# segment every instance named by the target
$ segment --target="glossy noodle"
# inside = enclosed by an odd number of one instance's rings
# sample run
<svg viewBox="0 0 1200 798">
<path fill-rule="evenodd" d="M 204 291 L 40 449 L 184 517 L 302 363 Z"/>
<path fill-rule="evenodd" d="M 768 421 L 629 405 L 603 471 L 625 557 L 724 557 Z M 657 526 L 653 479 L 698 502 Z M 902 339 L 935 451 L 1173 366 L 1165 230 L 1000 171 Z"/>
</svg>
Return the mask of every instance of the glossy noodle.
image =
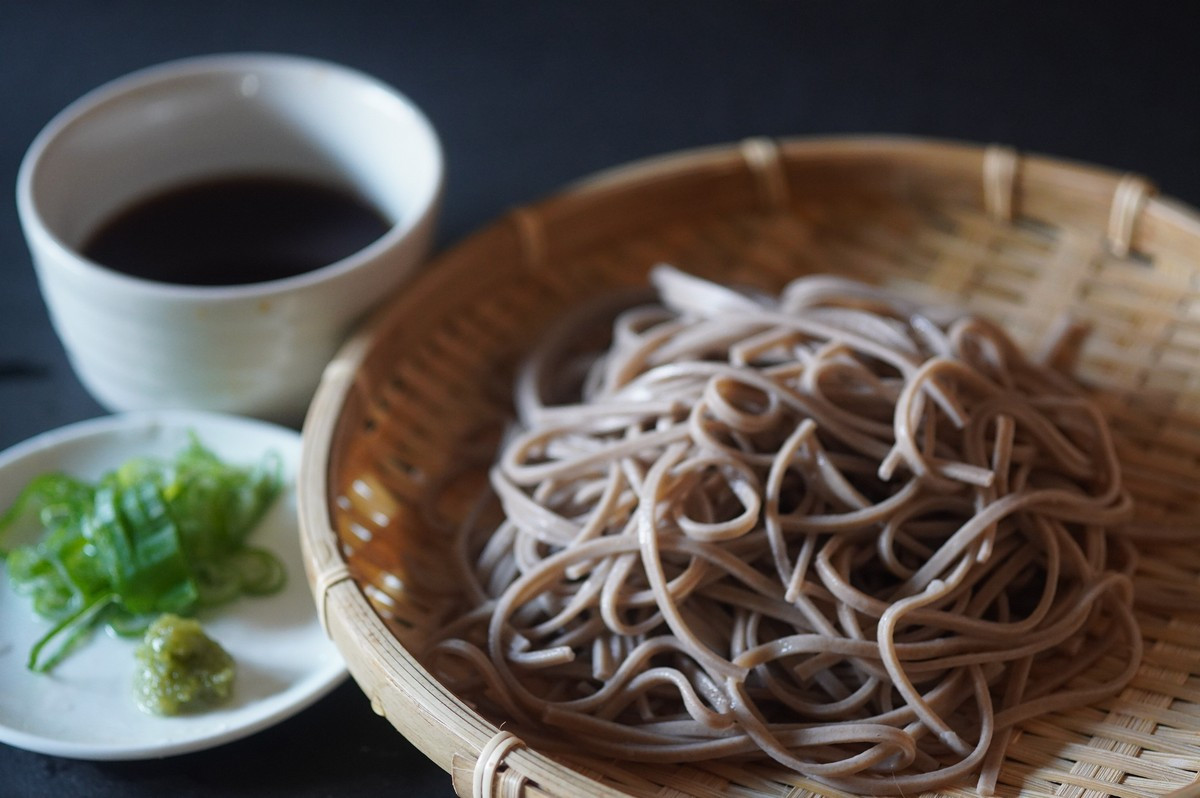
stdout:
<svg viewBox="0 0 1200 798">
<path fill-rule="evenodd" d="M 970 778 L 990 794 L 1014 726 L 1038 714 L 1091 703 L 1120 690 L 1139 666 L 1141 639 L 1132 611 L 1132 551 L 1113 530 L 1131 514 L 1108 426 L 1094 404 L 1062 374 L 1032 363 L 994 323 L 945 308 L 925 308 L 874 288 L 830 276 L 799 278 L 776 297 L 740 292 L 662 266 L 653 271 L 654 300 L 572 318 L 529 358 L 516 385 L 517 423 L 490 472 L 491 489 L 461 530 L 457 548 L 468 603 L 424 655 L 425 662 L 453 689 L 537 748 L 653 763 L 698 762 L 724 758 L 778 763 L 833 787 L 860 794 L 910 794 Z"/>
</svg>

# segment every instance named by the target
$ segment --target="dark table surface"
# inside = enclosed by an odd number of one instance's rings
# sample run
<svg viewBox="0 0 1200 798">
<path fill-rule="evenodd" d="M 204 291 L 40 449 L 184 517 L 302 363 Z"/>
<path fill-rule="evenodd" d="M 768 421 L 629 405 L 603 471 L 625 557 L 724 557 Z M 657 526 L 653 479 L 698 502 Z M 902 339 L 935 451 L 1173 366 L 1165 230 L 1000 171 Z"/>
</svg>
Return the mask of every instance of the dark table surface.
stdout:
<svg viewBox="0 0 1200 798">
<path fill-rule="evenodd" d="M 235 51 L 291 52 L 343 62 L 391 81 L 426 111 L 442 137 L 449 168 L 439 246 L 445 248 L 511 207 L 536 200 L 580 176 L 645 156 L 752 136 L 893 133 L 1001 143 L 1144 174 L 1169 195 L 1200 205 L 1200 16 L 1189 3 L 840 2 L 788 0 L 655 0 L 462 2 L 458 0 L 169 0 L 72 1 L 0 2 L 0 184 L 14 186 L 20 156 L 42 125 L 60 108 L 95 85 L 137 68 L 187 55 Z M 450 796 L 450 779 L 373 712 L 350 680 L 314 706 L 264 732 L 212 750 L 159 760 L 122 763 L 75 761 L 32 753 L 0 744 L 0 797 L 25 796 Z M 76 382 L 40 299 L 10 190 L 0 205 L 0 449 L 66 423 L 105 413 Z"/>
</svg>

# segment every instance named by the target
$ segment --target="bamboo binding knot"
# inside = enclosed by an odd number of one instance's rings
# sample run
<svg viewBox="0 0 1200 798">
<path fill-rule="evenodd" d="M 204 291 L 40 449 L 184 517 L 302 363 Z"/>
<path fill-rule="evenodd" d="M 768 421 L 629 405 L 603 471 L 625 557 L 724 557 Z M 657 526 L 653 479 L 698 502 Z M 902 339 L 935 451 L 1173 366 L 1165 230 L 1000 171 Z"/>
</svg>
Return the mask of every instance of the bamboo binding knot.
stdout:
<svg viewBox="0 0 1200 798">
<path fill-rule="evenodd" d="M 318 618 L 326 637 L 330 636 L 328 621 L 328 594 L 334 585 L 351 578 L 351 573 L 345 562 L 339 562 L 315 576 L 313 589 L 318 605 Z"/>
<path fill-rule="evenodd" d="M 472 784 L 472 798 L 495 798 L 495 796 L 518 796 L 526 778 L 512 769 L 500 777 L 501 789 L 497 791 L 498 772 L 506 756 L 515 749 L 525 747 L 525 743 L 513 733 L 500 729 L 482 748 L 474 766 Z"/>
<path fill-rule="evenodd" d="M 988 215 L 999 221 L 1007 223 L 1012 221 L 1014 214 L 1014 199 L 1016 187 L 1016 177 L 1020 158 L 1016 150 L 1006 145 L 992 144 L 985 149 L 982 162 L 982 177 L 984 208 Z"/>
<path fill-rule="evenodd" d="M 547 247 L 544 227 L 538 214 L 530 208 L 521 207 L 511 211 L 509 216 L 516 230 L 521 255 L 520 262 L 526 269 L 537 270 L 545 263 Z"/>
<path fill-rule="evenodd" d="M 1153 185 L 1143 177 L 1133 174 L 1126 174 L 1120 179 L 1114 191 L 1110 208 L 1107 237 L 1110 250 L 1117 257 L 1128 257 L 1136 223 L 1154 189 Z"/>
<path fill-rule="evenodd" d="M 740 152 L 754 179 L 761 205 L 765 208 L 772 210 L 784 207 L 788 201 L 789 189 L 783 158 L 777 143 L 769 138 L 756 137 L 744 140 L 740 146 Z"/>
</svg>

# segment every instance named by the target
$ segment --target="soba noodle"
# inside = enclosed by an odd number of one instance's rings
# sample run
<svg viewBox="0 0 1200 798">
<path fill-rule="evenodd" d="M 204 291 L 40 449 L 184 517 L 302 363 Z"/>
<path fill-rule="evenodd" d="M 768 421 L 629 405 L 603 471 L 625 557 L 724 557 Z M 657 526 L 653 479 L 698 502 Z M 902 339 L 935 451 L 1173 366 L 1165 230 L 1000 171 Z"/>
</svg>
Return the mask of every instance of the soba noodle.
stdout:
<svg viewBox="0 0 1200 798">
<path fill-rule="evenodd" d="M 1039 714 L 1091 703 L 1120 689 L 1139 666 L 1141 640 L 1131 608 L 1133 554 L 1110 530 L 1131 512 L 1110 434 L 1097 408 L 1062 375 L 1029 362 L 1000 328 L 980 318 L 917 305 L 852 281 L 828 277 L 798 278 L 778 298 L 742 293 L 661 266 L 651 275 L 659 300 L 608 315 L 611 345 L 584 352 L 597 327 L 590 317 L 563 328 L 529 359 L 517 383 L 518 424 L 490 473 L 493 507 L 482 503 L 460 533 L 461 568 L 470 602 L 425 655 L 438 677 L 540 749 L 581 751 L 631 761 L 773 760 L 834 788 L 868 794 L 911 794 L 975 776 L 980 793 L 991 793 L 1013 726 Z"/>
</svg>

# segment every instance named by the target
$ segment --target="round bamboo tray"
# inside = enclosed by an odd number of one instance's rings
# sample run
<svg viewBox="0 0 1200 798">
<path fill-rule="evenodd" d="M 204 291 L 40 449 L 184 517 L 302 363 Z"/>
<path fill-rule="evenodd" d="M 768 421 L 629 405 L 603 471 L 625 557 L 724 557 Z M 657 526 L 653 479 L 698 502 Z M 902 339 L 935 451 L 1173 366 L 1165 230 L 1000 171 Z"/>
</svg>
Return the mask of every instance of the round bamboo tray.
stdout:
<svg viewBox="0 0 1200 798">
<path fill-rule="evenodd" d="M 1133 487 L 1144 513 L 1200 518 L 1195 493 L 1170 487 L 1200 478 L 1200 215 L 1158 195 L 1145 180 L 1097 168 L 990 147 L 894 138 L 845 138 L 826 140 L 760 140 L 659 158 L 601 174 L 534 205 L 519 208 L 443 255 L 371 319 L 329 366 L 305 422 L 300 491 L 302 538 L 310 581 L 324 625 L 375 709 L 444 770 L 460 796 L 776 796 L 839 795 L 799 773 L 727 763 L 665 767 L 592 761 L 566 768 L 477 714 L 431 676 L 411 654 L 442 620 L 439 611 L 455 588 L 446 568 L 445 543 L 424 520 L 429 491 L 449 478 L 464 452 L 493 446 L 509 407 L 511 369 L 541 332 L 566 309 L 603 289 L 643 284 L 649 267 L 663 261 L 703 276 L 776 290 L 799 273 L 837 271 L 910 295 L 946 297 L 1001 322 L 1023 346 L 1035 351 L 1065 315 L 1091 328 L 1069 367 L 1096 391 L 1123 442 L 1123 457 L 1151 476 Z M 1146 645 L 1145 663 L 1129 687 L 1107 703 L 1030 721 L 1013 737 L 997 791 L 1004 796 L 1193 796 L 1200 763 L 1200 545 L 1182 545 L 1148 554 L 1138 576 L 1139 589 L 1171 592 L 1178 610 L 1139 613 Z M 972 783 L 930 795 L 974 796 Z M 437 511 L 454 514 L 453 500 Z"/>
</svg>

